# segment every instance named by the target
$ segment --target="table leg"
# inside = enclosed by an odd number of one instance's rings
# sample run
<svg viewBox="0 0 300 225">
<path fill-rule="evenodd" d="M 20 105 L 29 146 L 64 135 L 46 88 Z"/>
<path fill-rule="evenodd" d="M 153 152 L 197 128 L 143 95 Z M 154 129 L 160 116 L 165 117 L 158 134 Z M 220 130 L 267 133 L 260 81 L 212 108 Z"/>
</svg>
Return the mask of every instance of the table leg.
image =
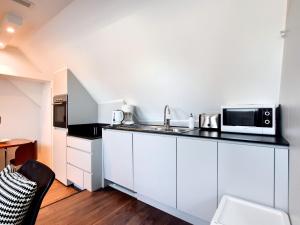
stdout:
<svg viewBox="0 0 300 225">
<path fill-rule="evenodd" d="M 7 147 L 4 151 L 4 156 L 5 164 L 5 168 L 7 165 Z"/>
</svg>

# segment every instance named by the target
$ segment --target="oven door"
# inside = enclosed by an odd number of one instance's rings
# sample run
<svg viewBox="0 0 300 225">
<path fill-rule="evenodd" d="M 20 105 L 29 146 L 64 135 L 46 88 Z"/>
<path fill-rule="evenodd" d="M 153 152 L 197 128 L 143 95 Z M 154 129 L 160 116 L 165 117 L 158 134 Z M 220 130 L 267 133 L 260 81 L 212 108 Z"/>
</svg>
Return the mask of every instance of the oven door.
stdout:
<svg viewBox="0 0 300 225">
<path fill-rule="evenodd" d="M 254 127 L 262 127 L 262 112 L 260 108 L 227 108 L 223 109 L 223 121 L 222 121 L 224 126 L 233 126 Z"/>
<path fill-rule="evenodd" d="M 53 126 L 56 127 L 67 128 L 67 102 L 61 102 L 59 103 L 54 103 L 53 106 Z"/>
</svg>

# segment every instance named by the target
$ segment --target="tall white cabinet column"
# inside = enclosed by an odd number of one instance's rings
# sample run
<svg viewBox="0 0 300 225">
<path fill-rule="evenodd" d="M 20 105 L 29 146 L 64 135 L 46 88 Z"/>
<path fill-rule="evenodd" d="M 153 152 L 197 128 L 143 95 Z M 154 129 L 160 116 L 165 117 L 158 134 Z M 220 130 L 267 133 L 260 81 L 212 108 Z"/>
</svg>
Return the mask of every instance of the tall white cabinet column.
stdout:
<svg viewBox="0 0 300 225">
<path fill-rule="evenodd" d="M 52 163 L 55 174 L 56 179 L 63 183 L 63 184 L 67 185 L 67 173 L 66 160 L 67 154 L 66 150 L 67 142 L 66 137 L 67 139 L 67 129 L 61 128 L 53 128 L 53 163 Z"/>
<path fill-rule="evenodd" d="M 98 105 L 70 70 L 66 68 L 64 68 L 55 72 L 53 80 L 53 96 L 58 95 L 68 95 L 68 125 L 75 124 L 96 123 L 98 120 Z M 52 160 L 53 169 L 56 175 L 56 179 L 63 183 L 63 184 L 67 185 L 67 161 L 66 157 L 67 153 L 67 144 L 66 146 L 67 132 L 68 132 L 67 128 L 59 128 L 53 127 L 53 131 L 52 138 L 53 136 L 52 156 Z"/>
</svg>

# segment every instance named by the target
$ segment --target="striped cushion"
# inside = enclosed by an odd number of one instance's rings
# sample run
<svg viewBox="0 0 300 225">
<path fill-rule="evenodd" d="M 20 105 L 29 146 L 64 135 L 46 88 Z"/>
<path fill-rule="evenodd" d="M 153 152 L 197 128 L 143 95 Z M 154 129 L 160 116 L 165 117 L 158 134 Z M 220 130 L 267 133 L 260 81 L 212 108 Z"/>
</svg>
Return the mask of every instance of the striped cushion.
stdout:
<svg viewBox="0 0 300 225">
<path fill-rule="evenodd" d="M 8 165 L 0 172 L 0 176 L 4 174 L 5 173 L 10 173 L 15 172 L 15 168 L 10 165 Z"/>
<path fill-rule="evenodd" d="M 13 167 L 7 166 L 4 170 L 0 172 L 0 225 L 10 225 L 21 224 L 23 219 L 24 218 L 37 189 L 37 185 L 36 182 L 31 181 L 18 172 L 14 172 Z"/>
</svg>

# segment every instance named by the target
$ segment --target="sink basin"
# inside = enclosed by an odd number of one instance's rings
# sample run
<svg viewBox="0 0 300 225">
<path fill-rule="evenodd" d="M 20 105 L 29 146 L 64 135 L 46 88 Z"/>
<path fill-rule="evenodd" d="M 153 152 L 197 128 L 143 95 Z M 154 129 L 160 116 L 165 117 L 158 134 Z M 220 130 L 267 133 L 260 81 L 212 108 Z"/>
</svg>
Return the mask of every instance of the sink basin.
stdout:
<svg viewBox="0 0 300 225">
<path fill-rule="evenodd" d="M 172 127 L 168 128 L 161 126 L 156 126 L 158 127 L 152 126 L 154 127 L 149 127 L 150 130 L 158 131 L 159 132 L 166 132 L 177 133 L 181 133 L 190 131 L 192 130 L 188 128 L 178 127 Z"/>
<path fill-rule="evenodd" d="M 126 130 L 141 131 L 148 131 L 164 133 L 183 133 L 191 131 L 192 129 L 187 128 L 183 127 L 171 127 L 167 128 L 163 126 L 145 125 L 135 125 L 131 126 L 120 126 L 117 128 Z"/>
</svg>

